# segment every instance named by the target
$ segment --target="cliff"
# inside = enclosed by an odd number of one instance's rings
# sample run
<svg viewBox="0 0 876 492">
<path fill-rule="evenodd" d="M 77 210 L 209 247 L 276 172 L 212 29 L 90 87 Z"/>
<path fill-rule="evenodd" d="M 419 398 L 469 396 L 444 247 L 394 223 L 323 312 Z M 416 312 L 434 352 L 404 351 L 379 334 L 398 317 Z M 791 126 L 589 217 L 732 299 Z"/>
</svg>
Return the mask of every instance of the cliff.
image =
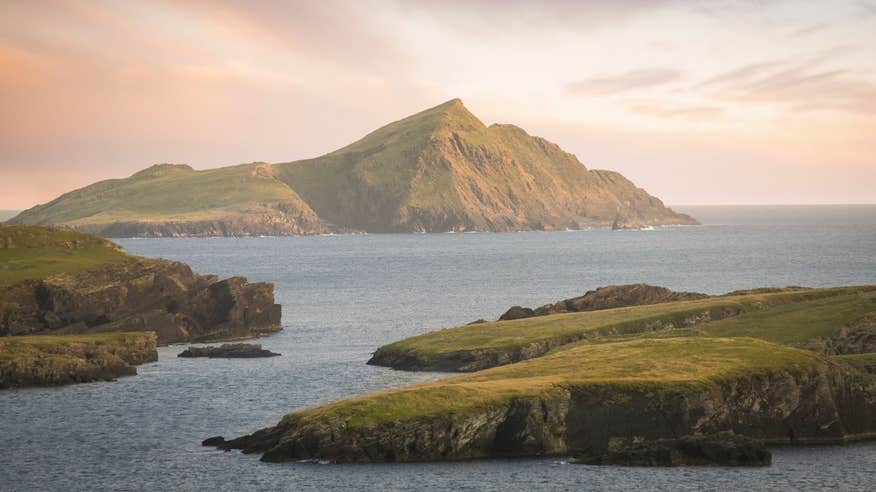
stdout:
<svg viewBox="0 0 876 492">
<path fill-rule="evenodd" d="M 143 363 L 157 361 L 156 338 L 153 333 L 114 333 L 110 334 L 11 337 L 0 337 L 0 389 L 33 386 L 57 385 L 113 379 L 137 373 L 135 366 Z"/>
<path fill-rule="evenodd" d="M 409 232 L 559 230 L 594 226 L 609 227 L 619 216 L 644 226 L 697 224 L 691 217 L 676 213 L 617 172 L 587 169 L 576 157 L 543 138 L 532 136 L 514 125 L 485 125 L 456 99 L 379 128 L 355 143 L 317 158 L 280 164 L 256 163 L 199 171 L 184 165 L 155 165 L 126 178 L 103 181 L 69 193 L 20 213 L 10 221 L 17 224 L 54 224 L 112 237 L 318 234 L 328 232 Z"/>
<path fill-rule="evenodd" d="M 243 277 L 234 277 L 221 281 L 215 276 L 197 275 L 184 263 L 138 257 L 124 253 L 113 243 L 87 234 L 28 226 L 0 226 L 0 263 L 11 272 L 9 282 L 0 284 L 0 336 L 19 335 L 151 331 L 156 333 L 160 344 L 190 341 L 207 341 L 253 337 L 280 330 L 281 307 L 274 303 L 273 286 L 267 283 L 250 283 Z"/>
</svg>

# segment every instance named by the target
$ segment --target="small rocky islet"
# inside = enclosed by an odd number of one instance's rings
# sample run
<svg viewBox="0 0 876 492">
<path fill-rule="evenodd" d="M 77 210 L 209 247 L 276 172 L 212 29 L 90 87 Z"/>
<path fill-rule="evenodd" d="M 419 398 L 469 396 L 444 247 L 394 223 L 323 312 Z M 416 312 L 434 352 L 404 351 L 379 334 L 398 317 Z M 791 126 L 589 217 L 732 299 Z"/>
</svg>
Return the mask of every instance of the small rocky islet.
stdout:
<svg viewBox="0 0 876 492">
<path fill-rule="evenodd" d="M 512 320 L 479 323 L 433 332 L 381 347 L 370 362 L 399 369 L 456 371 L 468 374 L 334 402 L 288 414 L 278 424 L 235 439 L 212 437 L 203 444 L 261 454 L 263 461 L 279 462 L 316 459 L 337 462 L 435 461 L 499 457 L 576 456 L 579 463 L 649 466 L 702 465 L 769 465 L 768 445 L 841 443 L 876 438 L 876 377 L 867 370 L 876 363 L 868 341 L 876 329 L 870 321 L 876 311 L 876 286 L 812 289 L 797 288 L 744 290 L 717 297 L 639 285 L 610 287 L 585 294 L 578 302 L 554 304 L 558 312 Z"/>
<path fill-rule="evenodd" d="M 130 255 L 108 240 L 89 234 L 56 228 L 0 224 L 0 375 L 0 388 L 62 384 L 110 379 L 136 373 L 136 365 L 157 360 L 156 346 L 184 342 L 204 342 L 257 337 L 280 330 L 281 307 L 274 302 L 273 285 L 269 283 L 251 283 L 241 276 L 222 280 L 212 275 L 198 275 L 185 263 Z"/>
<path fill-rule="evenodd" d="M 265 349 L 259 344 L 255 344 L 235 343 L 236 344 L 222 344 L 221 346 L 189 347 L 178 355 L 178 357 L 187 358 L 263 358 L 280 356 L 281 354 Z"/>
</svg>

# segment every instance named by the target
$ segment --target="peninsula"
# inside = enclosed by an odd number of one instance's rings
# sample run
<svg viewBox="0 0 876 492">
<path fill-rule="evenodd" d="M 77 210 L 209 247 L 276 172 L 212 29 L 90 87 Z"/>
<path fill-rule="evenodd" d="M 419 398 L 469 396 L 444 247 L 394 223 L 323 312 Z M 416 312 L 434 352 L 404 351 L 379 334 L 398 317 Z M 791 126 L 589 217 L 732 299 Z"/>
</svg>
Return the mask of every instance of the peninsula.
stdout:
<svg viewBox="0 0 876 492">
<path fill-rule="evenodd" d="M 18 214 L 10 222 L 16 224 L 57 225 L 108 237 L 281 235 L 357 232 L 414 232 L 560 230 L 610 226 L 618 220 L 648 226 L 697 224 L 693 218 L 673 211 L 620 174 L 612 171 L 588 170 L 577 158 L 545 139 L 529 135 L 519 127 L 504 124 L 484 125 L 458 98 L 380 128 L 348 146 L 314 159 L 275 164 L 261 162 L 199 171 L 182 164 L 157 164 L 123 179 L 106 180 L 78 189 Z"/>
<path fill-rule="evenodd" d="M 770 462 L 764 444 L 840 443 L 876 437 L 876 377 L 870 372 L 875 358 L 868 341 L 876 336 L 876 286 L 811 289 L 760 289 L 714 297 L 628 286 L 638 292 L 660 293 L 666 302 L 624 306 L 481 323 L 432 332 L 379 348 L 371 362 L 411 370 L 471 371 L 464 375 L 339 401 L 288 414 L 276 425 L 236 439 L 211 438 L 204 444 L 262 454 L 263 461 L 322 459 L 340 462 L 411 461 L 558 455 L 575 455 L 582 463 L 763 465 Z"/>
</svg>

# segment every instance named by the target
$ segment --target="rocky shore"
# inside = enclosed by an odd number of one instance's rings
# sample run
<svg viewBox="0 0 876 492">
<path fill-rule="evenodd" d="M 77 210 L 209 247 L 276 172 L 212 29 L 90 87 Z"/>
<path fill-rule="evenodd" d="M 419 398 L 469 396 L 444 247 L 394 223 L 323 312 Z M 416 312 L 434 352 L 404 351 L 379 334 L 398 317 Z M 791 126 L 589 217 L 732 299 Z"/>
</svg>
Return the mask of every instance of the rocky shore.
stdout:
<svg viewBox="0 0 876 492">
<path fill-rule="evenodd" d="M 105 381 L 136 374 L 136 365 L 157 361 L 156 338 L 153 333 L 112 333 L 110 334 L 13 337 L 0 337 L 0 389 L 34 386 L 60 385 L 96 381 Z"/>
</svg>

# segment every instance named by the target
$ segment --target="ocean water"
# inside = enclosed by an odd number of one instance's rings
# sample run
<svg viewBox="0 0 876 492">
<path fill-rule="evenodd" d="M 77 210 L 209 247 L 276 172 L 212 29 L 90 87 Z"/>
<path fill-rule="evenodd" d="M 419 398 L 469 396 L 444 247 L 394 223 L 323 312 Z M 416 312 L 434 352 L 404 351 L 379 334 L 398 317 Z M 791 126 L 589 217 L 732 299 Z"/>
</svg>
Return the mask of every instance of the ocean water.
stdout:
<svg viewBox="0 0 876 492">
<path fill-rule="evenodd" d="M 161 347 L 159 362 L 140 366 L 139 375 L 110 382 L 0 392 L 0 491 L 17 490 L 521 490 L 640 489 L 663 490 L 873 490 L 876 483 L 876 442 L 836 447 L 774 449 L 774 465 L 759 469 L 697 468 L 654 469 L 571 465 L 561 458 L 409 464 L 343 465 L 309 463 L 267 464 L 252 456 L 200 447 L 200 440 L 215 435 L 235 437 L 275 423 L 287 412 L 344 397 L 441 377 L 439 373 L 408 373 L 365 365 L 372 351 L 386 342 L 480 318 L 496 318 L 511 304 L 534 306 L 576 295 L 601 285 L 644 281 L 681 290 L 720 293 L 743 288 L 792 285 L 823 286 L 876 283 L 876 206 L 828 206 L 820 207 L 676 207 L 702 220 L 703 226 L 615 232 L 604 230 L 545 233 L 368 235 L 320 237 L 187 239 L 131 239 L 118 241 L 131 253 L 186 261 L 199 272 L 247 276 L 250 280 L 275 282 L 277 301 L 284 305 L 283 332 L 259 341 L 283 357 L 251 360 L 177 359 L 182 346 Z"/>
</svg>

